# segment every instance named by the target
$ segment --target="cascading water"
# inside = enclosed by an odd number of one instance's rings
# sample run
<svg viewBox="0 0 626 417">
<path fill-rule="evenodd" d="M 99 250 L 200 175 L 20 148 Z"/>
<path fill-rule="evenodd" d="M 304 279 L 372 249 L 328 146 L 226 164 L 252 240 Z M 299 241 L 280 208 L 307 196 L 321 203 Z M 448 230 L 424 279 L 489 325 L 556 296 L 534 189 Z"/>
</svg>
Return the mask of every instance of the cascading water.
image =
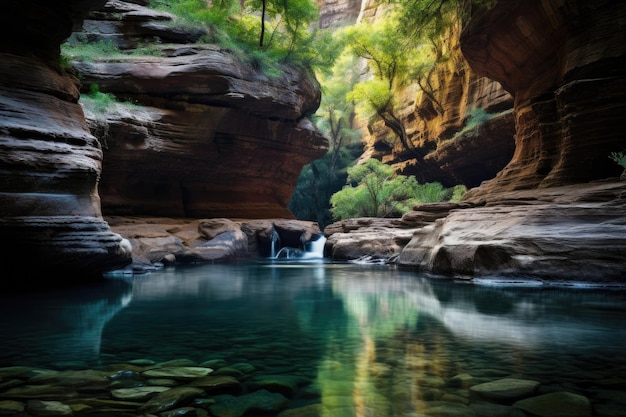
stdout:
<svg viewBox="0 0 626 417">
<path fill-rule="evenodd" d="M 272 254 L 271 259 L 280 260 L 297 260 L 324 259 L 324 249 L 326 238 L 322 235 L 318 235 L 317 239 L 306 242 L 303 248 L 283 247 L 276 253 L 272 250 Z M 274 249 L 273 245 L 271 249 Z"/>
<path fill-rule="evenodd" d="M 278 232 L 274 229 L 272 229 L 271 244 L 270 258 L 275 258 L 279 255 L 275 252 L 278 245 L 279 245 L 280 239 Z"/>
</svg>

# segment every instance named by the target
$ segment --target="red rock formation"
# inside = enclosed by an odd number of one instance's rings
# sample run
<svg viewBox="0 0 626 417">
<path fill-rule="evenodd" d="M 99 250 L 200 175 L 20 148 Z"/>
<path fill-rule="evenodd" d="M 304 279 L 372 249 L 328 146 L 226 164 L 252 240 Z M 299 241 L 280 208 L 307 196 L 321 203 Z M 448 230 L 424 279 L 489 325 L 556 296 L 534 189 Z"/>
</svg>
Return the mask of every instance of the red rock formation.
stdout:
<svg viewBox="0 0 626 417">
<path fill-rule="evenodd" d="M 495 178 L 470 191 L 461 206 L 427 225 L 416 225 L 409 243 L 402 247 L 394 261 L 398 265 L 450 276 L 476 277 L 533 276 L 548 281 L 594 281 L 603 285 L 614 282 L 623 282 L 626 271 L 626 183 L 616 177 L 624 170 L 608 158 L 609 152 L 624 150 L 623 135 L 626 111 L 626 3 L 605 1 L 589 2 L 570 0 L 499 1 L 490 10 L 473 15 L 461 38 L 463 52 L 476 72 L 497 79 L 515 98 L 516 150 L 512 160 Z M 330 249 L 344 256 L 380 255 L 370 242 L 376 236 L 391 236 L 406 232 L 407 220 L 416 217 L 415 213 L 431 212 L 433 207 L 417 207 L 400 221 L 379 222 L 374 229 L 366 225 L 346 234 L 337 224 L 326 227 Z"/>
<path fill-rule="evenodd" d="M 593 2 L 570 0 L 517 0 L 508 2 L 500 1 L 491 9 L 474 15 L 462 33 L 461 44 L 464 55 L 475 71 L 500 82 L 515 98 L 516 151 L 512 160 L 495 178 L 471 193 L 476 199 L 488 198 L 489 194 L 497 191 L 547 187 L 584 182 L 619 175 L 622 169 L 608 159 L 610 152 L 624 150 L 623 133 L 626 127 L 626 32 L 624 24 L 626 17 L 626 3 L 603 0 Z"/>
<path fill-rule="evenodd" d="M 112 93 L 121 100 L 131 100 L 135 107 L 120 113 L 87 114 L 95 133 L 105 142 L 103 170 L 99 189 L 104 215 L 138 215 L 203 218 L 218 217 L 241 218 L 294 218 L 287 208 L 300 171 L 305 164 L 324 155 L 329 143 L 306 117 L 319 107 L 320 87 L 311 75 L 285 67 L 281 77 L 270 77 L 238 60 L 234 54 L 215 46 L 176 43 L 160 46 L 160 56 L 106 58 L 93 62 L 75 62 L 74 67 L 81 77 L 86 93 L 91 84 L 97 84 L 102 92 Z M 131 3 L 117 1 L 107 3 L 107 7 L 94 15 L 85 25 L 86 37 L 114 39 L 121 47 L 134 46 L 143 38 L 154 35 L 154 24 L 172 17 Z M 178 33 L 179 42 L 187 42 L 195 36 Z M 171 40 L 164 27 L 159 36 Z"/>
<path fill-rule="evenodd" d="M 81 279 L 130 263 L 130 250 L 123 242 L 121 237 L 111 231 L 101 215 L 97 184 L 101 168 L 102 156 L 99 141 L 89 132 L 79 103 L 78 80 L 59 65 L 59 51 L 61 42 L 70 35 L 72 28 L 90 8 L 101 6 L 103 2 L 95 0 L 41 1 L 3 1 L 0 19 L 0 230 L 4 243 L 0 258 L 3 269 L 2 280 L 14 279 L 13 273 L 19 271 L 19 283 L 50 280 L 52 273 L 62 272 L 64 280 Z"/>
</svg>

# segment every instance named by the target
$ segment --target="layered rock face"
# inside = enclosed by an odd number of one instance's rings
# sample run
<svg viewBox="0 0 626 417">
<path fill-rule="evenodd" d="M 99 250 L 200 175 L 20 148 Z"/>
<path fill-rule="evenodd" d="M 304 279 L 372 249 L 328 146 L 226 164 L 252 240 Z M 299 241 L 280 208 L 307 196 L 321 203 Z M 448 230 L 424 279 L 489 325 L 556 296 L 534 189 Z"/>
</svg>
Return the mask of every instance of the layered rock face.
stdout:
<svg viewBox="0 0 626 417">
<path fill-rule="evenodd" d="M 463 53 L 474 70 L 497 81 L 515 97 L 515 156 L 496 178 L 472 193 L 485 197 L 492 192 L 572 184 L 619 175 L 622 169 L 608 159 L 610 152 L 623 150 L 626 124 L 626 34 L 624 23 L 626 16 L 626 3 L 605 0 L 591 2 L 568 0 L 516 1 L 510 2 L 499 2 L 488 11 L 473 16 L 462 34 L 461 41 Z"/>
<path fill-rule="evenodd" d="M 32 280 L 46 281 L 53 272 L 62 271 L 69 280 L 71 275 L 80 280 L 127 264 L 131 261 L 130 249 L 120 236 L 112 232 L 102 217 L 97 187 L 102 161 L 102 153 L 99 142 L 89 131 L 79 104 L 78 80 L 59 65 L 59 46 L 89 9 L 102 6 L 102 1 L 75 0 L 62 2 L 38 1 L 11 1 L 3 1 L 0 22 L 0 229 L 5 243 L 2 250 L 3 280 L 11 280 L 19 270 L 17 284 Z"/>
<path fill-rule="evenodd" d="M 326 29 L 331 28 L 334 26 L 340 26 L 346 24 L 352 24 L 356 21 L 360 13 L 363 0 L 323 0 L 318 3 L 320 13 L 318 21 L 319 28 Z"/>
<path fill-rule="evenodd" d="M 473 15 L 461 38 L 463 52 L 474 69 L 499 81 L 514 96 L 515 154 L 509 164 L 494 178 L 471 190 L 462 204 L 450 206 L 428 205 L 417 207 L 402 218 L 374 224 L 365 220 L 340 223 L 326 227 L 329 255 L 342 258 L 374 257 L 406 267 L 448 275 L 465 277 L 488 276 L 538 277 L 546 281 L 577 280 L 601 282 L 623 281 L 626 271 L 626 183 L 618 178 L 624 169 L 608 158 L 610 152 L 624 150 L 623 131 L 626 112 L 625 66 L 626 52 L 626 3 L 592 2 L 565 1 L 498 1 L 493 8 Z M 370 242 L 380 235 L 391 242 L 385 251 Z M 405 244 L 408 229 L 412 231 L 410 241 Z"/>
<path fill-rule="evenodd" d="M 91 15 L 83 27 L 83 34 L 92 41 L 111 40 L 124 50 L 150 41 L 153 46 L 154 56 L 122 56 L 72 64 L 83 80 L 85 94 L 94 83 L 103 92 L 114 94 L 118 100 L 132 102 L 132 106 L 113 106 L 99 114 L 87 113 L 88 120 L 95 134 L 103 139 L 104 161 L 99 190 L 103 212 L 107 215 L 141 215 L 178 217 L 293 218 L 287 207 L 300 171 L 305 164 L 324 155 L 329 143 L 306 117 L 319 107 L 320 88 L 312 75 L 285 67 L 281 76 L 271 77 L 238 60 L 233 53 L 216 47 L 192 43 L 203 33 L 176 28 L 172 23 L 172 16 L 130 2 L 109 1 L 105 8 Z M 155 37 L 168 44 L 156 44 Z"/>
<path fill-rule="evenodd" d="M 469 188 L 478 186 L 481 182 L 492 178 L 510 161 L 515 149 L 514 138 L 513 98 L 498 82 L 475 72 L 462 55 L 459 43 L 459 28 L 453 27 L 442 41 L 440 47 L 443 55 L 449 57 L 436 65 L 432 73 L 419 84 L 414 83 L 396 92 L 397 116 L 405 127 L 410 148 L 405 148 L 390 129 L 379 121 L 363 129 L 363 139 L 365 147 L 364 158 L 373 157 L 394 166 L 399 174 L 415 176 L 420 182 L 439 182 L 449 187 L 462 183 Z M 361 14 L 361 19 L 376 20 L 378 15 L 384 15 L 380 5 L 369 1 Z"/>
</svg>

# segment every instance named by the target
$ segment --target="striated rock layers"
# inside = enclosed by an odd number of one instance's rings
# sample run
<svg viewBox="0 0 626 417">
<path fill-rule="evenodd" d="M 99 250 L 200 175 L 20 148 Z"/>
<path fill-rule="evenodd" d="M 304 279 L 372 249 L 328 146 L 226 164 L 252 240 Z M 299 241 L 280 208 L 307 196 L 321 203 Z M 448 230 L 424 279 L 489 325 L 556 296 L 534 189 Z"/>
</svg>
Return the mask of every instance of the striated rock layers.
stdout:
<svg viewBox="0 0 626 417">
<path fill-rule="evenodd" d="M 445 207 L 435 205 L 419 207 L 399 220 L 377 225 L 360 224 L 355 235 L 344 222 L 326 227 L 329 253 L 345 257 L 374 256 L 392 261 L 402 266 L 449 275 L 474 276 L 536 276 L 548 280 L 623 281 L 626 271 L 626 182 L 619 179 L 622 168 L 608 158 L 610 152 L 624 150 L 623 130 L 626 119 L 626 4 L 603 1 L 590 3 L 572 0 L 498 1 L 493 8 L 474 15 L 463 33 L 461 44 L 465 56 L 476 71 L 498 80 L 514 96 L 515 153 L 510 163 L 494 178 L 471 190 L 460 205 Z M 381 235 L 384 228 L 386 236 L 395 237 L 396 247 L 389 253 L 381 253 L 365 236 Z M 406 227 L 414 230 L 410 241 L 405 245 Z"/>
<path fill-rule="evenodd" d="M 122 1 L 109 1 L 103 9 L 89 16 L 83 27 L 83 36 L 93 40 L 110 40 L 129 53 L 92 61 L 74 61 L 73 66 L 83 81 L 83 92 L 88 93 L 91 85 L 97 85 L 100 91 L 114 94 L 122 103 L 100 111 L 86 113 L 94 133 L 103 141 L 104 161 L 99 190 L 104 215 L 136 215 L 203 218 L 221 217 L 238 218 L 294 218 L 287 208 L 300 171 L 305 164 L 324 155 L 328 149 L 328 141 L 317 130 L 307 117 L 317 109 L 321 96 L 319 85 L 312 75 L 285 66 L 279 76 L 269 76 L 236 58 L 233 53 L 215 46 L 193 43 L 201 35 L 195 30 L 187 30 L 173 26 L 171 15 Z M 152 46 L 152 55 L 147 56 L 129 52 L 148 41 Z"/>
<path fill-rule="evenodd" d="M 306 117 L 315 111 L 320 102 L 320 87 L 312 76 L 286 67 L 278 78 L 268 76 L 239 61 L 233 54 L 215 47 L 193 44 L 204 32 L 174 26 L 170 15 L 149 10 L 136 2 L 83 0 L 19 2 L 13 0 L 2 3 L 0 54 L 0 227 L 5 243 L 1 259 L 6 280 L 26 276 L 58 286 L 62 281 L 81 280 L 129 265 L 133 261 L 130 242 L 111 230 L 101 214 L 186 217 L 273 218 L 294 218 L 286 208 L 302 165 L 326 153 L 328 144 Z M 60 61 L 60 45 L 75 31 L 91 41 L 111 40 L 124 51 L 159 40 L 151 55 L 113 54 L 103 61 L 75 62 L 69 69 Z M 89 92 L 94 84 L 101 92 L 114 93 L 119 102 L 86 106 L 80 93 Z M 63 274 L 53 284 L 50 278 L 52 272 Z M 242 251 L 251 247 L 246 241 Z"/>
<path fill-rule="evenodd" d="M 619 175 L 622 169 L 608 159 L 610 152 L 625 150 L 624 133 L 626 122 L 626 3 L 604 0 L 591 2 L 570 0 L 516 0 L 506 2 L 500 1 L 487 12 L 473 16 L 462 34 L 461 44 L 464 55 L 474 70 L 497 81 L 514 96 L 515 138 L 515 153 L 512 160 L 493 180 L 479 188 L 473 194 L 483 196 L 495 191 L 549 187 L 577 183 Z"/>
<path fill-rule="evenodd" d="M 78 80 L 59 66 L 59 48 L 62 41 L 70 35 L 73 25 L 91 8 L 100 7 L 103 2 L 96 0 L 69 0 L 64 2 L 43 0 L 30 2 L 8 0 L 3 2 L 0 23 L 0 228 L 4 243 L 0 258 L 3 270 L 2 281 L 14 285 L 26 284 L 32 280 L 49 281 L 52 274 L 62 271 L 66 280 L 73 279 L 83 280 L 107 270 L 124 266 L 131 261 L 130 249 L 120 236 L 112 232 L 101 215 L 97 184 L 101 170 L 102 154 L 99 142 L 89 131 L 79 104 Z"/>
<path fill-rule="evenodd" d="M 479 186 L 481 182 L 492 178 L 510 161 L 515 149 L 514 137 L 513 98 L 498 82 L 474 71 L 462 55 L 459 43 L 460 27 L 454 25 L 447 35 L 439 41 L 440 53 L 445 56 L 420 83 L 414 83 L 396 91 L 396 116 L 405 128 L 409 147 L 404 146 L 391 129 L 380 120 L 362 129 L 365 148 L 364 158 L 373 157 L 394 166 L 398 173 L 415 176 L 421 183 L 437 181 L 448 187 L 463 183 L 469 188 Z M 369 1 L 361 14 L 361 19 L 374 20 L 385 12 L 379 9 L 386 7 Z"/>
</svg>

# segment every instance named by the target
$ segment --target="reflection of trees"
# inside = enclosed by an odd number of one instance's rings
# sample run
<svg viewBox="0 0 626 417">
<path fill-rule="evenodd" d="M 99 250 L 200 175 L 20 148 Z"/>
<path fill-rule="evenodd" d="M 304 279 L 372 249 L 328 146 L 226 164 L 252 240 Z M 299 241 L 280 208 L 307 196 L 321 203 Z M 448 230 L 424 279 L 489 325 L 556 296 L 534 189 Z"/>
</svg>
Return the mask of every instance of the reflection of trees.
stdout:
<svg viewBox="0 0 626 417">
<path fill-rule="evenodd" d="M 450 378 L 475 366 L 478 352 L 490 352 L 488 358 L 479 356 L 478 363 L 505 364 L 523 373 L 525 354 L 542 345 L 566 346 L 586 340 L 591 343 L 598 336 L 596 324 L 579 320 L 571 320 L 571 307 L 583 304 L 580 294 L 566 290 L 562 292 L 545 290 L 492 288 L 473 285 L 451 284 L 439 285 L 434 281 L 415 277 L 403 278 L 396 272 L 368 272 L 333 278 L 332 283 L 333 294 L 342 301 L 348 321 L 346 332 L 348 341 L 327 338 L 327 352 L 319 367 L 318 380 L 322 393 L 322 402 L 328 416 L 335 415 L 338 407 L 349 407 L 357 416 L 368 415 L 368 408 L 392 415 L 425 411 L 428 401 L 440 400 Z M 492 351 L 491 346 L 499 346 L 498 351 Z"/>
</svg>

